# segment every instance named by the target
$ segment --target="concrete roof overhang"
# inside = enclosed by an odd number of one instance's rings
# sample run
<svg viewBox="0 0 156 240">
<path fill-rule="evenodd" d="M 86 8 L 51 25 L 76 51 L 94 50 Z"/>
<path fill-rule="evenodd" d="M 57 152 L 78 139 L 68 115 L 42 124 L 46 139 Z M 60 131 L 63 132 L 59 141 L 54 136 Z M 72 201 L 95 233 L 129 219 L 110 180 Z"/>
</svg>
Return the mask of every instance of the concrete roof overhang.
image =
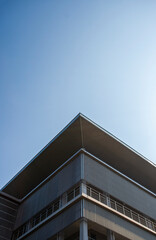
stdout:
<svg viewBox="0 0 156 240">
<path fill-rule="evenodd" d="M 83 115 L 79 114 L 47 145 L 7 184 L 2 188 L 2 191 L 11 195 L 17 198 L 22 198 L 26 195 L 33 189 L 42 181 L 46 178 L 69 158 L 81 148 L 83 148 L 87 151 L 100 159 L 119 171 L 154 193 L 156 193 L 156 166 L 141 155 L 119 140 Z"/>
</svg>

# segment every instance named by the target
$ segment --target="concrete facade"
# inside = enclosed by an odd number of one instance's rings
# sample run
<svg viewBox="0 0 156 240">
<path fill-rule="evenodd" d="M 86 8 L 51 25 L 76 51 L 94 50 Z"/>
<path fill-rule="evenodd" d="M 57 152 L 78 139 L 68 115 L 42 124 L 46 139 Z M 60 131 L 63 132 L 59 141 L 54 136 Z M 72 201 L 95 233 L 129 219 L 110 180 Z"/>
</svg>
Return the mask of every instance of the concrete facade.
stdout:
<svg viewBox="0 0 156 240">
<path fill-rule="evenodd" d="M 156 201 L 155 186 L 152 181 L 156 178 L 156 170 L 155 165 L 145 159 L 132 150 L 127 146 L 92 122 L 80 113 L 64 130 L 47 145 L 44 149 L 1 190 L 0 195 L 0 240 L 18 240 L 22 239 L 31 240 L 89 240 L 152 240 L 156 239 Z M 21 189 L 20 181 L 25 182 Z M 141 168 L 137 175 L 136 168 Z M 132 164 L 135 169 L 134 173 L 132 170 Z M 34 169 L 36 164 L 38 164 L 38 168 Z M 44 159 L 47 166 L 43 165 Z M 108 151 L 112 146 L 112 152 Z M 127 170 L 125 167 L 128 161 Z M 133 162 L 129 162 L 131 157 Z M 124 151 L 118 151 L 119 148 Z"/>
</svg>

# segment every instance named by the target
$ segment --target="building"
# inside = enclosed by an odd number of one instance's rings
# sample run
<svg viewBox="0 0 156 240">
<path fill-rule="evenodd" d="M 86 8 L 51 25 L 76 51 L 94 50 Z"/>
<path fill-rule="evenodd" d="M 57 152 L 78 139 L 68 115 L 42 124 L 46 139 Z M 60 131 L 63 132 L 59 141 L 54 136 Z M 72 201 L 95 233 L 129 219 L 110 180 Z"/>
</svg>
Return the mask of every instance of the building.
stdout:
<svg viewBox="0 0 156 240">
<path fill-rule="evenodd" d="M 74 240 L 78 239 L 83 240 L 146 240 L 156 240 L 156 166 L 122 142 L 81 114 L 78 114 L 50 143 L 46 146 L 6 185 L 1 189 L 0 196 L 0 240 L 16 239 L 35 240 Z"/>
</svg>

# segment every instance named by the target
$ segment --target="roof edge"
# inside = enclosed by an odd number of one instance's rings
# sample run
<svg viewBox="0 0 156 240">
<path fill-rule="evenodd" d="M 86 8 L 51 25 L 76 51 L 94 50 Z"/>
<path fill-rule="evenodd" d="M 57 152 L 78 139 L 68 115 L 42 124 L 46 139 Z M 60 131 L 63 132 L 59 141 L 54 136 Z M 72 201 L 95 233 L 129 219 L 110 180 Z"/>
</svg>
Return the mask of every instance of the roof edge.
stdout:
<svg viewBox="0 0 156 240">
<path fill-rule="evenodd" d="M 108 135 L 116 141 L 123 145 L 123 146 L 131 151 L 135 154 L 139 156 L 143 160 L 150 164 L 154 167 L 156 167 L 156 164 L 151 161 L 135 150 L 128 145 L 112 134 L 99 125 L 97 124 L 93 121 L 80 112 L 62 129 L 48 144 L 47 144 L 24 166 L 21 170 L 16 173 L 14 177 L 12 177 L 10 181 L 3 186 L 0 190 L 1 191 L 3 192 L 6 187 L 27 168 L 31 163 L 35 161 L 38 156 L 50 146 L 50 144 L 51 144 L 67 129 L 80 117 L 81 117 L 92 124 L 99 129 Z"/>
<path fill-rule="evenodd" d="M 118 142 L 131 151 L 140 157 L 144 160 L 146 161 L 155 167 L 156 167 L 156 164 L 141 154 L 133 148 L 131 147 L 123 141 L 121 140 L 111 133 L 96 123 L 81 113 L 79 113 L 81 117 L 88 121 L 96 127 L 98 128 L 111 137 Z"/>
<path fill-rule="evenodd" d="M 20 170 L 9 180 L 10 181 L 6 183 L 0 190 L 1 191 L 3 192 L 4 189 L 19 175 L 34 161 L 35 161 L 38 156 L 50 146 L 50 144 L 54 142 L 65 130 L 69 128 L 71 124 L 77 120 L 80 116 L 83 116 L 82 113 L 79 112 L 64 128 L 53 138 L 52 137 L 52 141 L 51 139 L 50 142 L 43 147 L 30 161 Z"/>
</svg>

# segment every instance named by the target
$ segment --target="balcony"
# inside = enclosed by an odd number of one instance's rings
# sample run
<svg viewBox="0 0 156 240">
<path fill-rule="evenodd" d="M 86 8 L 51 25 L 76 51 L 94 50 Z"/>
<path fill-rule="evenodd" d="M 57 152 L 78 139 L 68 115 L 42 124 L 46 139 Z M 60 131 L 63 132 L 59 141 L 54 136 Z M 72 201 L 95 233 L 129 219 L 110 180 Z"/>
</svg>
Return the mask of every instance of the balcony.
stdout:
<svg viewBox="0 0 156 240">
<path fill-rule="evenodd" d="M 93 187 L 86 186 L 87 189 L 86 194 L 88 196 L 91 198 L 95 199 L 98 202 L 102 203 L 102 204 L 107 206 L 111 209 L 115 210 L 115 211 L 128 219 L 128 218 L 146 227 L 146 228 L 151 230 L 155 232 L 156 234 L 156 223 L 150 219 L 139 213 L 135 211 L 121 203 L 117 201 L 105 194 L 100 193 L 100 191 L 98 191 L 92 188 Z"/>
<path fill-rule="evenodd" d="M 13 235 L 13 240 L 19 240 L 23 238 L 25 236 L 31 231 L 35 230 L 36 226 L 37 227 L 49 219 L 68 205 L 69 205 L 74 201 L 79 198 L 83 198 L 81 197 L 87 198 L 97 204 L 100 204 L 101 206 L 106 208 L 115 213 L 128 220 L 132 221 L 138 225 L 144 228 L 145 228 L 155 234 L 156 234 L 156 222 L 153 220 L 134 210 L 120 202 L 105 194 L 85 184 L 82 183 L 66 192 L 57 199 L 54 201 L 44 209 L 34 216 L 31 219 L 16 230 L 15 231 Z M 88 239 L 90 240 L 94 240 L 96 239 L 90 238 Z"/>
</svg>

